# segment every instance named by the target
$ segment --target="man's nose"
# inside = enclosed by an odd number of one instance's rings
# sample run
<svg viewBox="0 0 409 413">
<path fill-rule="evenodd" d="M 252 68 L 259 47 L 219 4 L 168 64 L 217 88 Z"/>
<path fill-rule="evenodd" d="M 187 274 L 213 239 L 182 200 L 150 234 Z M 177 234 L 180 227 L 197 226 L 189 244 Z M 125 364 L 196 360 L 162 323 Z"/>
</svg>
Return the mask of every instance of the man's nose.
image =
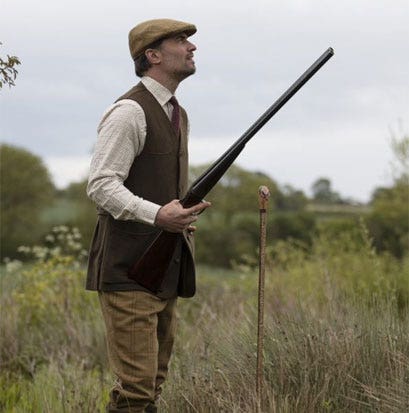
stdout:
<svg viewBox="0 0 409 413">
<path fill-rule="evenodd" d="M 188 42 L 188 50 L 191 51 L 195 51 L 197 49 L 196 45 L 192 43 L 189 41 Z"/>
</svg>

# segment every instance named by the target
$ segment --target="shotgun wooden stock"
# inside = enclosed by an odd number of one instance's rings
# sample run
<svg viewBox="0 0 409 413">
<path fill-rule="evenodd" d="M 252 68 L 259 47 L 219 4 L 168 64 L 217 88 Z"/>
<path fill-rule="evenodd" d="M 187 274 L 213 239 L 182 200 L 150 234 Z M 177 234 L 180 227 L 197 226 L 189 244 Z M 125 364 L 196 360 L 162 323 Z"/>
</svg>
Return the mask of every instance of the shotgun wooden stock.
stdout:
<svg viewBox="0 0 409 413">
<path fill-rule="evenodd" d="M 256 121 L 251 127 L 192 184 L 184 198 L 180 201 L 183 207 L 187 208 L 195 205 L 201 202 L 204 198 L 217 183 L 225 173 L 244 148 L 246 144 L 281 108 L 329 59 L 333 56 L 334 52 L 332 48 L 328 48 Z M 173 255 L 176 243 L 178 237 L 182 237 L 184 242 L 186 242 L 182 234 L 168 232 L 163 230 L 157 236 L 142 256 L 129 271 L 128 276 L 146 288 L 153 292 L 157 292 L 161 285 Z"/>
</svg>

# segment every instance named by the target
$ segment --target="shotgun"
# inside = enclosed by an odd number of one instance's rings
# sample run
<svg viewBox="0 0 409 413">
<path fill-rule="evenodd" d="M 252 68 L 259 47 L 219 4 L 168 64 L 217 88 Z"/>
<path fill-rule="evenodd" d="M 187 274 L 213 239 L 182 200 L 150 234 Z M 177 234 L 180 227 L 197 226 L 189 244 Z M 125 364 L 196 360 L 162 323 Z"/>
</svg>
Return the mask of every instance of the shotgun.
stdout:
<svg viewBox="0 0 409 413">
<path fill-rule="evenodd" d="M 225 173 L 244 148 L 246 144 L 281 108 L 333 55 L 335 50 L 328 48 L 254 123 L 242 136 L 201 175 L 196 179 L 189 189 L 186 195 L 180 202 L 184 208 L 188 208 L 201 202 L 204 198 L 217 183 Z M 129 271 L 128 276 L 152 292 L 158 291 L 166 273 L 168 267 L 173 255 L 178 237 L 184 237 L 179 233 L 173 233 L 162 230 L 155 238 L 144 254 L 134 265 Z"/>
</svg>

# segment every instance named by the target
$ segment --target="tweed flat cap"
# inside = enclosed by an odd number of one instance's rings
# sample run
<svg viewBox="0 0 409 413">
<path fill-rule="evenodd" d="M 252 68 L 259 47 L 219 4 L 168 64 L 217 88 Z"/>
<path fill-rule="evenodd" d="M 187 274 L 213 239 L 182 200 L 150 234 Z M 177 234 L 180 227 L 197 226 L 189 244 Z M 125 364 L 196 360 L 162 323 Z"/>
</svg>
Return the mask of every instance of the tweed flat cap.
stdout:
<svg viewBox="0 0 409 413">
<path fill-rule="evenodd" d="M 168 19 L 155 19 L 140 23 L 129 32 L 129 46 L 131 55 L 133 59 L 137 58 L 139 56 L 147 49 L 149 45 L 158 40 L 184 32 L 189 36 L 193 35 L 197 30 L 194 24 Z"/>
</svg>

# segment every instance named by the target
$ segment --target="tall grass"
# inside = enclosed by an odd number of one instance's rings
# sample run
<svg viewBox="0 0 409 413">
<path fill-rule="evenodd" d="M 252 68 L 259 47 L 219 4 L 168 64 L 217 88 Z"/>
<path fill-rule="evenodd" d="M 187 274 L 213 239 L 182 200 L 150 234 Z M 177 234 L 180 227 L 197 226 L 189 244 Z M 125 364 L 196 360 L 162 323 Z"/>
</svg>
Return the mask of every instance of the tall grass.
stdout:
<svg viewBox="0 0 409 413">
<path fill-rule="evenodd" d="M 265 390 L 263 408 L 265 412 L 402 412 L 409 411 L 409 262 L 375 254 L 363 229 L 359 234 L 340 234 L 335 238 L 322 237 L 315 240 L 313 250 L 307 254 L 303 246 L 288 242 L 275 245 L 270 251 L 266 288 L 266 327 L 264 363 Z M 83 291 L 84 270 L 72 253 L 61 250 L 48 254 L 42 253 L 33 264 L 20 267 L 11 265 L 2 277 L 1 309 L 0 386 L 0 410 L 6 412 L 102 412 L 113 379 L 106 364 L 104 329 L 95 294 Z M 161 402 L 163 412 L 251 412 L 256 410 L 255 389 L 255 370 L 257 307 L 257 272 L 252 262 L 248 265 L 229 272 L 208 268 L 199 268 L 198 293 L 194 299 L 179 301 L 179 330 L 169 374 Z"/>
</svg>

